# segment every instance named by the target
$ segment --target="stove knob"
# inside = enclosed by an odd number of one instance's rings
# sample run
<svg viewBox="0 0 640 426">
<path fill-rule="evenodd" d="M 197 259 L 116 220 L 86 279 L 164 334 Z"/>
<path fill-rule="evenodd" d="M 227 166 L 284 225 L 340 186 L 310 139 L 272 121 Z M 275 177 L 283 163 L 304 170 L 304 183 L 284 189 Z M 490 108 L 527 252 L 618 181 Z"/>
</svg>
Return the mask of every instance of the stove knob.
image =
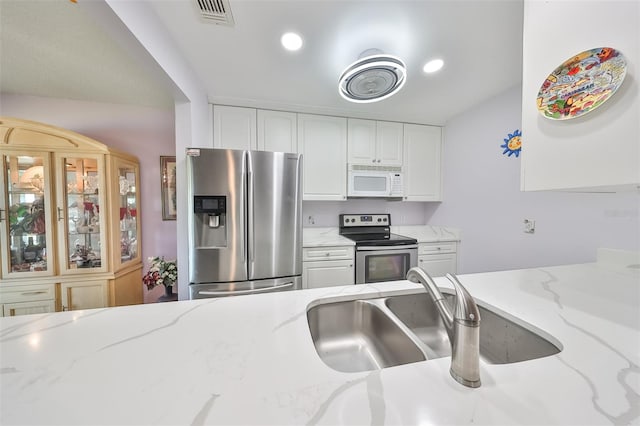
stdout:
<svg viewBox="0 0 640 426">
<path fill-rule="evenodd" d="M 354 223 L 355 221 L 354 217 L 353 219 L 352 217 L 351 222 Z"/>
<path fill-rule="evenodd" d="M 382 219 L 380 218 L 377 219 L 378 222 L 382 222 Z"/>
<path fill-rule="evenodd" d="M 387 222 L 387 218 L 384 218 L 383 221 L 386 222 Z"/>
</svg>

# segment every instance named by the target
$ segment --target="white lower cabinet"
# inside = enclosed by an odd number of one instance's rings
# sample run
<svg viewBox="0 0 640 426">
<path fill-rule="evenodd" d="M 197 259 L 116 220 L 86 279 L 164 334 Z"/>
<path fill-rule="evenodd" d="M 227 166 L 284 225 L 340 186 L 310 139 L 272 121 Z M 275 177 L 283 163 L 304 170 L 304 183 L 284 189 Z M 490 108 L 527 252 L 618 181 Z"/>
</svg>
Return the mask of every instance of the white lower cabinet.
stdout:
<svg viewBox="0 0 640 426">
<path fill-rule="evenodd" d="M 355 285 L 354 254 L 354 248 L 349 246 L 303 248 L 303 281 L 302 285 L 303 289 L 348 285 Z"/>
<path fill-rule="evenodd" d="M 2 305 L 3 316 L 12 316 L 32 314 L 37 314 L 55 312 L 55 302 L 52 300 L 47 300 L 43 301 L 22 302 L 12 303 L 7 303 Z"/>
<path fill-rule="evenodd" d="M 100 308 L 108 306 L 107 302 L 108 292 L 108 284 L 107 280 L 93 280 L 95 281 L 73 282 L 69 282 L 61 283 L 61 298 L 62 310 L 74 310 Z"/>
<path fill-rule="evenodd" d="M 420 243 L 418 250 L 418 266 L 424 270 L 433 277 L 443 276 L 448 273 L 457 273 L 457 242 L 442 242 L 440 243 Z"/>
<path fill-rule="evenodd" d="M 21 284 L 13 286 L 7 286 L 0 288 L 0 316 L 13 316 L 31 314 L 55 312 L 55 293 L 53 284 Z"/>
</svg>

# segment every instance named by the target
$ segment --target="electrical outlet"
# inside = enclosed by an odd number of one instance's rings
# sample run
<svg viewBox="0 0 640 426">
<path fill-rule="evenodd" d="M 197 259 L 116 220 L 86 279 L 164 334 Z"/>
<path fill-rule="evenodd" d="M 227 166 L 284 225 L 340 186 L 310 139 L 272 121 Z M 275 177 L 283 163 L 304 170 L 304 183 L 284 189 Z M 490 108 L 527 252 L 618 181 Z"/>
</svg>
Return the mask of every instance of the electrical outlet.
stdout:
<svg viewBox="0 0 640 426">
<path fill-rule="evenodd" d="M 524 231 L 525 233 L 529 233 L 531 234 L 535 233 L 535 221 L 533 220 L 528 219 L 524 219 L 524 226 L 525 224 Z"/>
<path fill-rule="evenodd" d="M 309 215 L 308 218 L 308 224 L 310 225 L 314 225 L 315 223 L 315 218 L 311 215 Z"/>
</svg>

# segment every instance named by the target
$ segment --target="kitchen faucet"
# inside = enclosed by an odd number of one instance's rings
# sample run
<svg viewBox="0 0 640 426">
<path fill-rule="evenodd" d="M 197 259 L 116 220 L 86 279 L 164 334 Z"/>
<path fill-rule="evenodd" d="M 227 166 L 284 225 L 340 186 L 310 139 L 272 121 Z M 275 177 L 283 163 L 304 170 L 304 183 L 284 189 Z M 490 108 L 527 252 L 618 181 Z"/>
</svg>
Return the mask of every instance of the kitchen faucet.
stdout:
<svg viewBox="0 0 640 426">
<path fill-rule="evenodd" d="M 452 354 L 450 373 L 454 379 L 465 386 L 475 388 L 481 385 L 479 369 L 479 341 L 480 317 L 478 308 L 474 300 L 467 290 L 462 286 L 457 277 L 447 273 L 446 278 L 453 284 L 456 295 L 456 300 L 453 314 L 445 302 L 444 297 L 433 280 L 425 271 L 418 267 L 413 267 L 408 271 L 406 279 L 413 282 L 422 284 L 430 295 L 438 309 L 444 323 L 450 341 Z"/>
</svg>

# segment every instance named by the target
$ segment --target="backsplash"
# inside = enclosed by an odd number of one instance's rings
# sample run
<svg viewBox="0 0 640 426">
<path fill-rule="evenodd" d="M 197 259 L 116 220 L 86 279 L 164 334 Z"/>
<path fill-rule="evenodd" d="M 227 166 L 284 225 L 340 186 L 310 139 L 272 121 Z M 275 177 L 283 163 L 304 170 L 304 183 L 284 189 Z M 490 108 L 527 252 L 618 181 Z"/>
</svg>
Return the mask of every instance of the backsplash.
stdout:
<svg viewBox="0 0 640 426">
<path fill-rule="evenodd" d="M 425 205 L 431 203 L 393 201 L 369 199 L 352 199 L 344 201 L 303 201 L 303 227 L 338 227 L 338 214 L 368 214 L 387 213 L 391 214 L 392 225 L 421 225 L 425 224 Z"/>
</svg>

